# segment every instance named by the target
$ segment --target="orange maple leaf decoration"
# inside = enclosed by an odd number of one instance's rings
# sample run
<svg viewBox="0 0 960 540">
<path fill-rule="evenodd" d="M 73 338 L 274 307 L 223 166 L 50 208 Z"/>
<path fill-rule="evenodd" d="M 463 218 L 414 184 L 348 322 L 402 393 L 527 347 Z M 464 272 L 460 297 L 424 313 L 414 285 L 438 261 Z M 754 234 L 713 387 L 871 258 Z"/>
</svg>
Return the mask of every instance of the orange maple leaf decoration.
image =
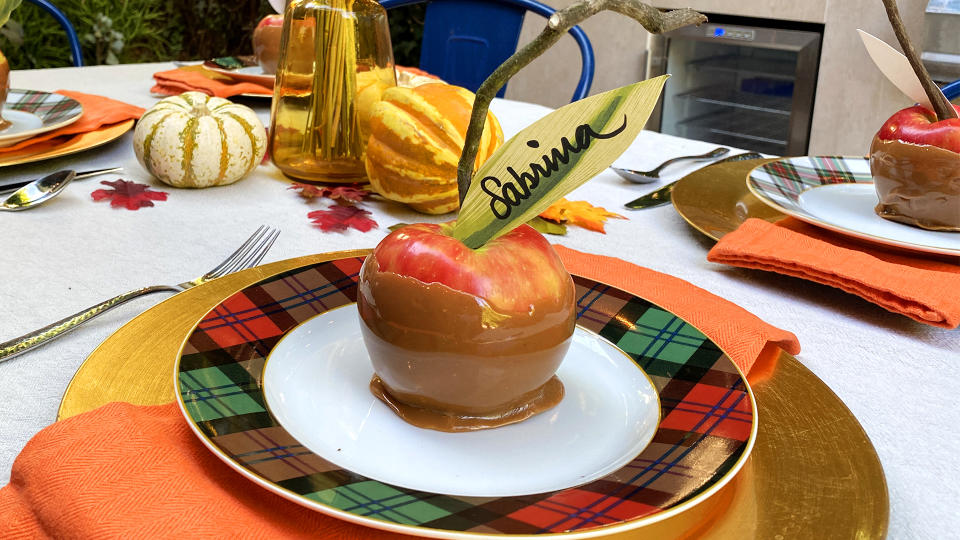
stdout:
<svg viewBox="0 0 960 540">
<path fill-rule="evenodd" d="M 562 198 L 540 214 L 541 218 L 563 224 L 574 225 L 605 234 L 604 226 L 607 218 L 628 219 L 623 216 L 609 211 L 601 207 L 594 206 L 586 201 L 572 201 Z"/>
</svg>

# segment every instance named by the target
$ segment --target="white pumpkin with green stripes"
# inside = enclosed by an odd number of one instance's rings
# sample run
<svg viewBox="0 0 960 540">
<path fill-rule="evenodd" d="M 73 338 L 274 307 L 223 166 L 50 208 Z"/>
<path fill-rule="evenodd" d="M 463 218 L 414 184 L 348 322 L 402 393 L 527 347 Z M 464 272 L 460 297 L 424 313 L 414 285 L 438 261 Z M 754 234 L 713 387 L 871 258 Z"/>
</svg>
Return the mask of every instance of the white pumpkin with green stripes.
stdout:
<svg viewBox="0 0 960 540">
<path fill-rule="evenodd" d="M 252 109 L 222 98 L 212 97 L 200 92 L 187 92 L 160 101 L 146 112 L 138 122 L 134 134 L 134 150 L 139 161 L 148 172 L 164 183 L 176 187 L 200 188 L 234 183 L 247 175 L 262 161 L 267 145 L 265 128 Z"/>
</svg>

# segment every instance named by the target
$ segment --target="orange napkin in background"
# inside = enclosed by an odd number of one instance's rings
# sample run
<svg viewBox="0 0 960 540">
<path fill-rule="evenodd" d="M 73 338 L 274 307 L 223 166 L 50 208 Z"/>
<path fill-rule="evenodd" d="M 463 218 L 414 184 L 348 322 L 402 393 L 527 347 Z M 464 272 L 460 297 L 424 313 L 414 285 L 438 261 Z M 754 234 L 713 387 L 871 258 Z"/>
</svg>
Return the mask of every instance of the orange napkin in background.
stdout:
<svg viewBox="0 0 960 540">
<path fill-rule="evenodd" d="M 59 137 L 94 131 L 103 127 L 132 119 L 139 119 L 145 111 L 143 108 L 102 96 L 59 89 L 56 93 L 75 99 L 83 105 L 83 113 L 78 120 L 66 126 L 25 140 L 11 146 L 0 148 L 0 153 L 18 150 L 32 145 Z"/>
<path fill-rule="evenodd" d="M 774 224 L 758 219 L 748 219 L 734 231 L 722 237 L 707 255 L 709 261 L 742 267 L 772 271 L 828 285 L 856 295 L 895 313 L 905 315 L 919 322 L 946 328 L 958 328 L 960 321 L 960 258 L 937 258 L 869 246 L 792 218 Z"/>
<path fill-rule="evenodd" d="M 152 93 L 167 95 L 176 95 L 188 91 L 198 91 L 213 96 L 225 98 L 247 93 L 269 95 L 273 94 L 273 89 L 254 83 L 233 80 L 229 77 L 197 65 L 198 66 L 186 66 L 171 70 L 159 72 L 153 75 L 157 84 L 150 89 Z"/>
<path fill-rule="evenodd" d="M 192 432 L 175 403 L 151 407 L 114 403 L 46 427 L 27 444 L 14 463 L 10 484 L 0 489 L 0 537 L 120 537 L 173 538 L 207 536 L 235 538 L 306 538 L 369 539 L 409 537 L 356 525 L 302 507 L 258 486 L 220 461 Z M 793 354 L 800 351 L 794 335 L 769 325 L 735 305 L 685 281 L 610 257 L 587 254 L 560 246 L 555 247 L 569 271 L 632 292 L 681 316 L 716 341 L 744 370 L 749 369 L 762 350 L 777 344 Z"/>
</svg>

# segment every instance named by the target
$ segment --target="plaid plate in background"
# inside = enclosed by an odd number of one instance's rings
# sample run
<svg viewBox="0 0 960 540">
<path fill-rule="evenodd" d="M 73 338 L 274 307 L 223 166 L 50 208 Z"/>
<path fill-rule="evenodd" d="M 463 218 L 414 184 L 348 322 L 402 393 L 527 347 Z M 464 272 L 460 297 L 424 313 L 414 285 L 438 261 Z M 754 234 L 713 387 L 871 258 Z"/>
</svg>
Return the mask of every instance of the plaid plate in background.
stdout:
<svg viewBox="0 0 960 540">
<path fill-rule="evenodd" d="M 604 337 L 628 354 L 651 378 L 661 397 L 661 422 L 650 444 L 626 466 L 602 478 L 574 488 L 540 494 L 509 497 L 462 497 L 428 493 L 379 482 L 341 468 L 308 451 L 267 413 L 260 383 L 266 356 L 287 332 L 320 313 L 356 300 L 356 283 L 363 258 L 344 258 L 282 273 L 251 286 L 223 301 L 203 318 L 185 344 L 178 366 L 181 405 L 208 442 L 222 451 L 231 465 L 254 474 L 288 498 L 334 515 L 340 512 L 412 527 L 406 531 L 417 535 L 417 528 L 492 534 L 545 534 L 583 531 L 598 527 L 636 521 L 675 508 L 728 479 L 728 473 L 744 460 L 756 421 L 747 383 L 729 358 L 703 334 L 674 315 L 628 293 L 584 278 L 575 277 L 578 295 L 578 325 Z"/>
<path fill-rule="evenodd" d="M 811 188 L 831 184 L 860 183 L 873 183 L 868 160 L 862 157 L 822 156 L 806 156 L 781 159 L 764 164 L 751 171 L 748 180 L 748 187 L 761 199 L 771 201 L 786 210 L 805 212 L 799 205 L 799 198 L 802 193 Z"/>
<path fill-rule="evenodd" d="M 8 93 L 4 108 L 34 114 L 42 120 L 42 126 L 47 127 L 57 125 L 78 117 L 82 114 L 82 105 L 77 101 L 64 95 L 39 91 L 18 89 L 10 89 Z"/>
</svg>

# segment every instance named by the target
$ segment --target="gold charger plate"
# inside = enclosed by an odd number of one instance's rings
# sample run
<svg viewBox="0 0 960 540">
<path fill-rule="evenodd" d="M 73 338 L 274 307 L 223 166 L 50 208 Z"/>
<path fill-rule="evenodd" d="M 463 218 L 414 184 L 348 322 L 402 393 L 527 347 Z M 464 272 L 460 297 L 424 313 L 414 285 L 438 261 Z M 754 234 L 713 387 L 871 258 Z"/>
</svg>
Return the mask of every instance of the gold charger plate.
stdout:
<svg viewBox="0 0 960 540">
<path fill-rule="evenodd" d="M 866 539 L 884 538 L 887 529 L 889 506 L 883 471 L 870 441 L 853 415 L 829 388 L 792 356 L 776 349 L 759 360 L 748 378 L 755 396 L 760 423 L 756 446 L 740 473 L 714 496 L 685 512 L 643 528 L 609 537 L 638 539 L 655 538 L 819 538 L 836 537 Z M 58 415 L 58 420 L 85 412 L 114 400 L 144 405 L 168 403 L 175 399 L 171 373 L 181 345 L 199 319 L 226 297 L 266 277 L 301 266 L 347 256 L 364 256 L 366 250 L 315 255 L 272 263 L 234 274 L 177 294 L 133 319 L 101 344 L 84 362 L 65 392 Z"/>
<path fill-rule="evenodd" d="M 4 153 L 0 153 L 0 167 L 23 164 L 60 157 L 97 147 L 117 139 L 131 129 L 135 125 L 135 120 L 132 119 L 103 127 L 94 131 L 78 134 L 64 142 L 51 147 L 43 143 L 38 143 L 36 149 L 29 146 L 19 150 Z"/>
<path fill-rule="evenodd" d="M 697 230 L 715 240 L 734 230 L 748 218 L 757 218 L 772 222 L 788 217 L 775 210 L 750 193 L 746 185 L 746 178 L 749 172 L 760 165 L 779 159 L 773 158 L 728 162 L 704 167 L 680 179 L 675 185 L 671 193 L 672 204 L 681 217 Z"/>
</svg>

